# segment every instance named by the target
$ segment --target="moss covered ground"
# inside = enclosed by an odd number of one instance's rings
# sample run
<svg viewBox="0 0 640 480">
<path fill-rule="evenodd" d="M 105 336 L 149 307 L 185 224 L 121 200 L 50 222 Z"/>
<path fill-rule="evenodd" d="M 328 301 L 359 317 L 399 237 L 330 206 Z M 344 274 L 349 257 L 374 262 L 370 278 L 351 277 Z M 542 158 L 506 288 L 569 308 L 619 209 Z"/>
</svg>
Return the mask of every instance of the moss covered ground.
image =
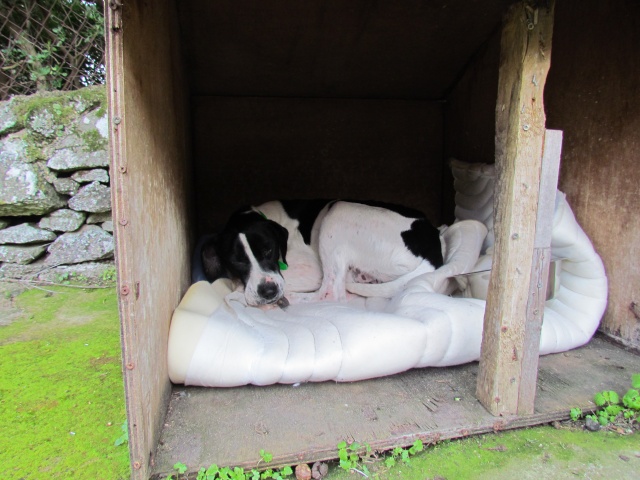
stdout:
<svg viewBox="0 0 640 480">
<path fill-rule="evenodd" d="M 124 479 L 130 477 L 127 444 L 116 447 L 113 442 L 122 434 L 121 426 L 125 420 L 124 394 L 121 369 L 118 314 L 114 289 L 81 290 L 61 287 L 47 288 L 48 292 L 34 288 L 11 299 L 5 294 L 5 303 L 10 300 L 13 308 L 19 312 L 11 323 L 0 327 L 0 453 L 0 479 Z"/>
<path fill-rule="evenodd" d="M 505 480 L 586 479 L 629 480 L 640 478 L 640 438 L 637 433 L 624 435 L 611 431 L 590 432 L 567 423 L 558 428 L 549 425 L 471 437 L 459 440 L 447 441 L 426 448 L 420 453 L 410 458 L 409 464 L 399 461 L 393 468 L 385 468 L 384 461 L 377 461 L 369 465 L 370 476 L 381 479 L 440 480 Z M 354 474 L 333 468 L 329 479 L 355 479 Z"/>
</svg>

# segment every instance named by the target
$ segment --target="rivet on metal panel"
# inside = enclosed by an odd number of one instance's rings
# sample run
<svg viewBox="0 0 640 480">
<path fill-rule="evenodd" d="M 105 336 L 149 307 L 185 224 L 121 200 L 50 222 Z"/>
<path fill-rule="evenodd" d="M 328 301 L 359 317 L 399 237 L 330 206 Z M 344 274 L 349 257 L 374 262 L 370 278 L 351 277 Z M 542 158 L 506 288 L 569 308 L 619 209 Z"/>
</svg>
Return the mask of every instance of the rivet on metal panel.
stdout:
<svg viewBox="0 0 640 480">
<path fill-rule="evenodd" d="M 135 461 L 134 463 L 133 461 L 133 467 L 134 469 L 139 470 L 141 467 L 141 463 L 139 461 Z"/>
<path fill-rule="evenodd" d="M 129 370 L 133 370 L 135 367 L 133 363 L 129 363 L 126 365 L 126 369 Z"/>
<path fill-rule="evenodd" d="M 530 129 L 530 125 L 528 124 L 524 124 L 522 128 L 523 128 L 524 131 L 528 131 Z"/>
<path fill-rule="evenodd" d="M 121 219 L 120 218 L 119 223 L 122 226 L 126 226 L 128 223 L 129 222 L 125 219 Z"/>
<path fill-rule="evenodd" d="M 125 285 L 121 287 L 120 291 L 123 296 L 125 296 L 129 294 L 130 290 L 128 286 L 126 285 Z"/>
<path fill-rule="evenodd" d="M 115 125 L 119 125 L 121 122 L 121 117 L 117 116 L 114 116 L 113 118 L 113 122 Z"/>
<path fill-rule="evenodd" d="M 118 167 L 119 172 L 122 173 L 126 173 L 127 169 L 127 167 L 123 165 L 122 165 Z"/>
</svg>

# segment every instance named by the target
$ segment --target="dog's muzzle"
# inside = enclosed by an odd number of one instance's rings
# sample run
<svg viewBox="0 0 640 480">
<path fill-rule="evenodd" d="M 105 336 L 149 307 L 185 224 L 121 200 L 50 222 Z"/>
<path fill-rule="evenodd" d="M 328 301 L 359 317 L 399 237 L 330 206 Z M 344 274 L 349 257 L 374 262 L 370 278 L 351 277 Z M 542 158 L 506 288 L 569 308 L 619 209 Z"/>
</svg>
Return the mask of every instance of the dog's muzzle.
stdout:
<svg viewBox="0 0 640 480">
<path fill-rule="evenodd" d="M 272 303 L 277 301 L 281 295 L 281 291 L 279 285 L 274 282 L 270 281 L 263 281 L 258 285 L 257 289 L 257 293 L 260 298 L 265 300 L 265 303 Z"/>
</svg>

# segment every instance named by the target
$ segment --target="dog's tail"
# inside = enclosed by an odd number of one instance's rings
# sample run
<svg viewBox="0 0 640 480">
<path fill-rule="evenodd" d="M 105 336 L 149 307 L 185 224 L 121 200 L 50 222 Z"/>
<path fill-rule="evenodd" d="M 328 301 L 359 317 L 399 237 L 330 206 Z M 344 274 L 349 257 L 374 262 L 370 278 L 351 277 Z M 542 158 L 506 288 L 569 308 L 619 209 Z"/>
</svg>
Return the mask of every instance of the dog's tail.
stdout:
<svg viewBox="0 0 640 480">
<path fill-rule="evenodd" d="M 405 289 L 406 285 L 413 279 L 426 273 L 430 273 L 434 271 L 434 267 L 429 262 L 425 260 L 414 270 L 391 281 L 383 283 L 362 283 L 348 282 L 346 285 L 346 290 L 351 293 L 366 297 L 373 297 L 390 298 L 399 292 Z"/>
</svg>

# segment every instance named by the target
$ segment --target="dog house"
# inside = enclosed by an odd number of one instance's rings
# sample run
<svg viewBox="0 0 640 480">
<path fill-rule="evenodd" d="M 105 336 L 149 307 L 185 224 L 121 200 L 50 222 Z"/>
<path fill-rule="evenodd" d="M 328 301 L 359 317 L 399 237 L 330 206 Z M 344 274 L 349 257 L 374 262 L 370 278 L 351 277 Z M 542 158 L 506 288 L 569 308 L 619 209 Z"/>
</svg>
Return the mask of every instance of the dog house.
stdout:
<svg viewBox="0 0 640 480">
<path fill-rule="evenodd" d="M 603 388 L 625 389 L 640 360 L 630 349 L 640 348 L 640 270 L 635 259 L 640 253 L 640 223 L 637 214 L 640 174 L 636 165 L 640 149 L 640 60 L 632 48 L 640 43 L 640 5 L 632 0 L 484 1 L 288 1 L 109 1 L 106 16 L 112 186 L 124 367 L 133 479 L 166 474 L 177 460 L 195 469 L 214 463 L 256 466 L 261 448 L 273 453 L 275 465 L 331 458 L 339 440 L 362 440 L 379 449 L 476 433 L 535 424 L 566 417 L 572 406 L 587 406 L 593 392 Z M 238 205 L 255 204 L 276 198 L 372 198 L 421 208 L 436 225 L 454 221 L 454 183 L 447 161 L 452 157 L 468 162 L 495 163 L 499 169 L 496 215 L 496 257 L 485 318 L 485 336 L 480 364 L 410 371 L 396 376 L 355 383 L 213 389 L 173 386 L 167 373 L 167 340 L 172 313 L 190 284 L 190 259 L 197 236 L 217 229 Z M 546 127 L 564 131 L 559 185 L 606 265 L 610 297 L 597 339 L 578 351 L 541 358 L 538 370 L 536 335 L 540 317 L 528 303 L 532 275 L 546 276 L 532 259 L 545 249 L 534 243 L 541 160 Z"/>
</svg>

